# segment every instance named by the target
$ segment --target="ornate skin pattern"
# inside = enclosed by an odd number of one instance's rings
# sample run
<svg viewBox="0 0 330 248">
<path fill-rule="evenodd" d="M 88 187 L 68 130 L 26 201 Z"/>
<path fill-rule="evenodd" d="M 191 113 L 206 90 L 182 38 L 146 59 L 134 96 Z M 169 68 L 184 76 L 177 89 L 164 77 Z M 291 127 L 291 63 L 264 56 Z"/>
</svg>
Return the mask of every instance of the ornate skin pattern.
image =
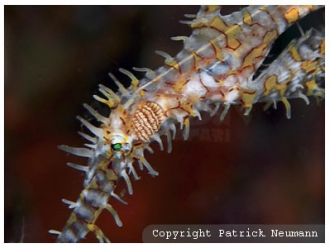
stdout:
<svg viewBox="0 0 330 248">
<path fill-rule="evenodd" d="M 119 69 L 131 79 L 131 86 L 127 89 L 111 74 L 109 74 L 118 87 L 118 93 L 101 84 L 99 90 L 103 96 L 94 95 L 95 99 L 107 105 L 111 110 L 110 116 L 102 116 L 87 104 L 83 105 L 102 125 L 98 128 L 79 116 L 78 119 L 93 135 L 78 133 L 92 144 L 86 144 L 87 148 L 76 148 L 63 145 L 59 148 L 74 155 L 88 158 L 88 166 L 68 163 L 69 166 L 86 173 L 84 188 L 76 202 L 63 200 L 73 211 L 61 232 L 52 230 L 50 232 L 58 235 L 57 242 L 78 242 L 90 232 L 94 232 L 99 242 L 109 242 L 109 240 L 95 223 L 104 208 L 113 215 L 117 225 L 121 227 L 122 223 L 114 208 L 107 202 L 113 197 L 126 204 L 115 192 L 117 183 L 122 177 L 126 183 L 129 194 L 134 194 L 129 175 L 135 179 L 139 179 L 133 165 L 139 164 L 140 168 L 146 167 L 152 176 L 158 175 L 145 158 L 144 149 L 151 150 L 150 143 L 156 141 L 163 150 L 161 136 L 166 135 L 168 143 L 168 152 L 171 152 L 171 141 L 175 136 L 177 122 L 183 130 L 184 140 L 189 138 L 189 120 L 193 117 L 201 118 L 200 112 L 209 112 L 212 116 L 222 108 L 220 120 L 224 119 L 231 105 L 240 105 L 245 111 L 245 115 L 249 114 L 254 104 L 260 102 L 266 102 L 265 109 L 280 102 L 285 105 L 287 118 L 291 118 L 291 108 L 288 99 L 301 98 L 309 105 L 308 95 L 324 99 L 324 90 L 319 86 L 323 79 L 325 68 L 325 44 L 324 35 L 313 29 L 306 32 L 300 38 L 293 40 L 279 56 L 259 74 L 255 75 L 268 53 L 274 40 L 290 26 L 306 15 L 323 6 L 251 6 L 222 17 L 219 6 L 202 6 L 197 15 L 188 15 L 194 20 L 185 22 L 194 30 L 190 37 L 174 37 L 173 40 L 182 40 L 185 46 L 174 58 L 163 52 L 156 52 L 165 57 L 165 65 L 154 71 L 144 68 L 135 70 L 146 72 L 145 78 L 139 80 L 130 71 Z"/>
</svg>

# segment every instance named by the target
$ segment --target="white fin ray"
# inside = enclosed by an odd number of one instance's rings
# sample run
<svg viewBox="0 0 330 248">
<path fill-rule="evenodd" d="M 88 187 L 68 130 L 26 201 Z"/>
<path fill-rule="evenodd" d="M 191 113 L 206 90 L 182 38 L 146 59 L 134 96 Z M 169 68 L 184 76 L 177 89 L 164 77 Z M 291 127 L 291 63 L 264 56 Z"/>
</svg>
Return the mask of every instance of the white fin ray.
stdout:
<svg viewBox="0 0 330 248">
<path fill-rule="evenodd" d="M 174 123 L 171 123 L 169 127 L 169 130 L 173 131 L 172 132 L 172 138 L 174 141 L 176 134 L 176 125 L 175 127 Z"/>
<path fill-rule="evenodd" d="M 110 212 L 113 216 L 117 225 L 120 227 L 123 225 L 121 220 L 120 220 L 119 216 L 113 207 L 109 204 L 107 204 L 104 208 Z"/>
<path fill-rule="evenodd" d="M 210 115 L 212 117 L 217 113 L 219 109 L 221 104 L 219 103 L 221 102 L 217 102 L 216 104 L 215 102 L 215 107 L 212 111 Z"/>
<path fill-rule="evenodd" d="M 116 77 L 111 73 L 109 73 L 109 75 L 111 78 L 115 83 L 118 87 L 118 91 L 123 95 L 129 95 L 130 93 L 128 91 Z"/>
<path fill-rule="evenodd" d="M 95 144 L 97 141 L 97 139 L 96 138 L 82 132 L 78 131 L 79 136 L 80 135 L 87 140 Z"/>
<path fill-rule="evenodd" d="M 63 233 L 61 232 L 60 231 L 51 229 L 51 230 L 48 231 L 48 233 L 56 235 L 60 235 Z"/>
<path fill-rule="evenodd" d="M 138 86 L 139 88 L 139 84 L 140 82 L 134 75 L 134 74 L 129 71 L 122 68 L 120 68 L 119 71 L 127 76 L 131 79 L 131 85 L 133 86 L 133 90 L 135 90 Z"/>
<path fill-rule="evenodd" d="M 85 108 L 99 121 L 107 125 L 110 125 L 110 123 L 109 119 L 105 117 L 100 114 L 89 105 L 85 103 L 83 104 L 84 108 Z"/>
<path fill-rule="evenodd" d="M 231 105 L 230 104 L 226 104 L 224 105 L 225 107 L 223 111 L 220 116 L 220 122 L 222 122 L 227 114 L 229 110 Z"/>
<path fill-rule="evenodd" d="M 148 169 L 149 173 L 153 176 L 158 176 L 159 174 L 158 172 L 153 169 L 147 160 L 143 157 L 141 157 L 139 161 Z"/>
<path fill-rule="evenodd" d="M 118 200 L 120 202 L 126 205 L 128 204 L 128 203 L 120 198 L 116 193 L 112 192 L 111 191 L 111 196 Z"/>
<path fill-rule="evenodd" d="M 189 138 L 190 126 L 190 121 L 188 117 L 187 116 L 184 120 L 184 129 L 183 134 L 184 140 L 187 140 Z"/>
<path fill-rule="evenodd" d="M 306 103 L 308 106 L 310 103 L 310 102 L 307 96 L 302 93 L 300 93 L 299 92 L 298 97 L 303 99 Z"/>
<path fill-rule="evenodd" d="M 68 166 L 77 170 L 82 171 L 87 173 L 89 171 L 89 167 L 87 166 L 85 166 L 81 165 L 68 162 L 67 165 Z"/>
<path fill-rule="evenodd" d="M 140 180 L 140 178 L 137 174 L 137 173 L 132 164 L 133 163 L 129 163 L 127 166 L 129 170 L 129 172 L 128 173 L 133 175 L 134 179 L 136 180 Z"/>
<path fill-rule="evenodd" d="M 102 128 L 98 128 L 89 123 L 88 121 L 83 118 L 79 116 L 75 117 L 87 128 L 95 135 L 99 137 L 103 137 L 103 130 Z"/>
<path fill-rule="evenodd" d="M 68 205 L 69 205 L 69 209 L 73 209 L 74 208 L 77 206 L 77 203 L 66 199 L 62 199 L 62 202 Z"/>
<path fill-rule="evenodd" d="M 70 147 L 66 145 L 60 145 L 62 146 L 58 146 L 58 148 L 64 151 L 72 154 L 77 156 L 84 157 L 92 158 L 94 155 L 94 151 L 91 150 L 86 148 L 82 148 Z"/>
<path fill-rule="evenodd" d="M 155 71 L 152 70 L 148 68 L 141 68 L 133 67 L 133 70 L 140 72 L 144 72 L 146 77 L 149 78 L 153 79 L 156 78 L 156 74 Z"/>
<path fill-rule="evenodd" d="M 113 108 L 117 106 L 117 105 L 120 101 L 120 100 L 119 96 L 115 94 L 112 90 L 101 84 L 99 84 L 99 90 L 107 99 L 107 100 L 98 96 L 99 95 L 93 95 L 93 98 L 98 101 L 103 103 L 109 106 L 109 108 Z"/>
<path fill-rule="evenodd" d="M 174 41 L 183 41 L 184 42 L 190 38 L 186 36 L 174 36 L 176 37 L 172 37 L 170 38 Z"/>
<path fill-rule="evenodd" d="M 128 192 L 131 196 L 133 193 L 132 185 L 128 175 L 127 174 L 125 170 L 123 170 L 120 172 L 120 176 L 123 177 L 126 183 L 128 191 Z"/>
<path fill-rule="evenodd" d="M 157 133 L 151 138 L 154 140 L 159 144 L 161 152 L 162 150 L 163 152 L 163 143 L 159 135 Z"/>
<path fill-rule="evenodd" d="M 169 63 L 173 63 L 175 61 L 174 58 L 165 52 L 157 50 L 156 49 L 155 53 L 165 58 L 165 64 Z"/>
<path fill-rule="evenodd" d="M 165 132 L 165 134 L 167 137 L 167 149 L 168 147 L 167 152 L 170 153 L 171 153 L 172 149 L 172 140 L 170 131 L 166 131 L 168 132 Z"/>
<path fill-rule="evenodd" d="M 85 144 L 87 143 L 83 144 L 87 147 L 91 148 L 95 150 L 97 147 L 97 145 L 95 144 Z"/>
</svg>

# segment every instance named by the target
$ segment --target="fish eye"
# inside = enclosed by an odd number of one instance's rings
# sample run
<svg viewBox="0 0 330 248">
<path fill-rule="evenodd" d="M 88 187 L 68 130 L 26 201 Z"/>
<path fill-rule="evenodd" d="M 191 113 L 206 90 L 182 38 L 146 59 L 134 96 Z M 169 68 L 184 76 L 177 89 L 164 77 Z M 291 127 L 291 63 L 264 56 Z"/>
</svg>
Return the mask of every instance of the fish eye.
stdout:
<svg viewBox="0 0 330 248">
<path fill-rule="evenodd" d="M 116 144 L 112 144 L 111 147 L 114 151 L 120 151 L 122 147 L 121 143 L 114 143 Z"/>
</svg>

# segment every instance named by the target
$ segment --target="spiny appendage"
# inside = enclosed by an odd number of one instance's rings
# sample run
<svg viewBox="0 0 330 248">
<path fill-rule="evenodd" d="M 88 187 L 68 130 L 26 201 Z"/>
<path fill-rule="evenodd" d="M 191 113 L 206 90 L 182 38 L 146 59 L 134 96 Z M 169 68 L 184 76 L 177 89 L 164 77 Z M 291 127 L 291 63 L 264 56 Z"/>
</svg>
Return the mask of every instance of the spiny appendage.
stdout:
<svg viewBox="0 0 330 248">
<path fill-rule="evenodd" d="M 200 48 L 202 43 L 205 44 L 204 48 L 206 49 L 206 44 L 211 42 L 216 48 L 220 48 L 222 56 L 218 56 L 219 62 L 224 62 L 224 56 L 228 57 L 227 52 L 229 52 L 228 47 L 232 49 L 231 55 L 235 57 L 239 57 L 243 59 L 242 69 L 247 66 L 253 66 L 253 60 L 258 58 L 267 54 L 267 48 L 272 42 L 275 39 L 291 25 L 311 12 L 322 7 L 322 6 L 282 6 L 250 6 L 229 15 L 224 16 L 220 15 L 220 6 L 202 6 L 195 20 L 189 23 L 191 27 L 195 29 L 197 38 L 201 38 L 201 35 L 208 33 L 209 39 L 201 39 L 200 46 L 194 45 L 193 34 L 190 38 L 189 44 L 184 47 L 190 47 L 198 53 L 196 47 Z M 228 59 L 228 58 L 225 59 L 225 63 Z M 212 33 L 210 28 L 212 28 Z"/>
<path fill-rule="evenodd" d="M 237 20 L 242 20 L 240 24 L 244 23 L 245 24 L 251 24 L 253 20 L 254 15 L 260 11 L 268 11 L 270 15 L 273 14 L 275 9 L 282 8 L 284 10 L 280 12 L 285 12 L 285 13 L 290 11 L 295 10 L 300 14 L 306 14 L 312 10 L 317 7 L 305 6 L 290 6 L 262 5 L 264 6 L 256 5 L 251 5 L 243 8 L 239 8 L 239 10 L 228 15 L 224 15 L 224 16 L 220 14 L 222 7 L 221 5 L 202 5 L 197 15 L 191 14 L 186 15 L 184 17 L 196 19 L 191 23 L 187 23 L 194 26 L 207 25 L 208 21 L 205 19 L 210 19 L 211 16 L 219 15 L 223 18 L 230 23 L 237 23 Z M 272 21 L 276 22 L 278 17 L 283 18 L 283 13 L 280 17 L 279 15 L 274 16 Z M 296 17 L 295 21 L 296 19 L 302 16 L 295 16 Z"/>
<path fill-rule="evenodd" d="M 74 202 L 63 199 L 62 201 L 69 205 L 69 209 L 73 209 L 69 219 L 65 225 L 61 232 L 53 230 L 48 231 L 53 234 L 58 234 L 57 242 L 78 242 L 86 236 L 90 232 L 95 233 L 97 239 L 101 242 L 109 242 L 109 240 L 103 233 L 100 228 L 95 225 L 95 223 L 98 217 L 104 209 L 108 210 L 113 216 L 117 225 L 121 227 L 122 223 L 117 213 L 108 202 L 111 196 L 124 204 L 128 204 L 123 200 L 114 192 L 117 182 L 122 177 L 126 183 L 129 195 L 133 195 L 133 190 L 129 175 L 132 174 L 135 180 L 140 179 L 133 166 L 134 161 L 138 161 L 141 171 L 145 166 L 152 176 L 157 176 L 158 174 L 151 166 L 144 156 L 144 150 L 146 149 L 152 152 L 152 148 L 146 143 L 133 147 L 132 152 L 124 161 L 112 157 L 111 162 L 107 159 L 99 161 L 97 166 L 84 166 L 71 163 L 68 163 L 69 166 L 75 169 L 86 172 L 86 178 L 91 177 L 90 182 L 81 193 L 78 200 Z M 92 177 L 89 175 L 94 167 L 95 169 Z M 114 169 L 109 169 L 109 162 L 110 167 Z M 98 159 L 94 159 L 91 161 L 95 161 Z"/>
<path fill-rule="evenodd" d="M 113 192 L 116 186 L 116 182 L 118 179 L 117 175 L 111 170 L 97 169 L 92 183 L 85 188 L 80 195 L 78 200 L 74 202 L 64 199 L 61 201 L 69 205 L 69 209 L 74 209 L 61 232 L 52 230 L 48 231 L 53 234 L 58 234 L 57 242 L 77 242 L 84 238 L 90 232 L 94 232 L 97 238 L 101 242 L 109 242 L 109 240 L 98 227 L 94 224 L 103 209 L 108 210 L 113 216 L 117 225 L 122 227 L 122 223 L 117 213 L 108 202 L 111 195 L 112 196 L 121 201 L 119 202 L 126 203 Z"/>
<path fill-rule="evenodd" d="M 273 41 L 291 25 L 312 11 L 321 7 L 303 6 L 277 6 L 262 7 L 252 6 L 245 8 L 234 14 L 223 16 L 219 13 L 220 8 L 215 6 L 202 7 L 198 14 L 190 17 L 197 18 L 187 23 L 195 30 L 189 38 L 185 37 L 177 37 L 173 40 L 180 40 L 184 41 L 184 49 L 178 54 L 174 58 L 163 52 L 157 51 L 157 53 L 165 58 L 165 66 L 158 72 L 173 70 L 165 76 L 166 82 L 172 84 L 176 93 L 180 94 L 188 84 L 188 80 L 183 77 L 184 73 L 202 73 L 202 71 L 207 71 L 221 87 L 211 86 L 213 89 L 219 88 L 218 93 L 212 92 L 207 88 L 209 94 L 223 94 L 223 96 L 219 96 L 220 102 L 215 101 L 215 110 L 210 114 L 214 115 L 221 106 L 224 106 L 220 119 L 223 120 L 232 104 L 241 104 L 245 111 L 245 115 L 249 114 L 252 108 L 253 104 L 259 101 L 267 101 L 260 96 L 260 90 L 255 88 L 251 79 L 254 73 L 267 55 Z M 275 101 L 282 101 L 285 105 L 287 109 L 287 116 L 290 117 L 290 105 L 286 98 L 291 98 L 283 90 L 283 86 L 279 86 L 282 95 Z M 189 135 L 189 120 L 178 118 L 179 122 L 186 127 L 184 133 L 185 139 Z M 181 107 L 186 111 L 188 111 L 190 116 L 194 116 L 194 113 L 183 105 L 190 106 L 192 105 L 182 102 Z M 264 97 L 270 96 L 273 100 L 273 92 L 268 91 Z M 270 78 L 267 85 L 273 84 L 274 79 Z M 306 99 L 303 94 L 299 94 L 299 97 Z M 244 78 L 250 83 L 242 83 Z M 260 89 L 265 86 L 259 85 Z M 237 82 L 233 85 L 233 81 Z"/>
<path fill-rule="evenodd" d="M 107 98 L 105 99 L 97 95 L 93 95 L 94 99 L 105 104 L 111 109 L 115 109 L 120 104 L 123 97 L 130 99 L 133 92 L 139 87 L 140 83 L 140 81 L 129 71 L 122 68 L 120 68 L 119 71 L 127 76 L 131 79 L 131 85 L 127 90 L 120 81 L 111 73 L 109 73 L 110 78 L 114 81 L 118 88 L 118 89 L 117 93 L 116 93 L 107 87 L 101 84 L 99 86 L 99 91 Z M 95 115 L 94 116 L 97 118 Z"/>
<path fill-rule="evenodd" d="M 257 90 L 254 91 L 255 94 L 243 101 L 246 107 L 252 108 L 252 103 L 258 101 L 266 101 L 267 103 L 264 109 L 268 109 L 273 103 L 275 109 L 276 107 L 277 101 L 283 101 L 287 111 L 286 115 L 289 119 L 291 116 L 291 106 L 287 99 L 294 98 L 302 98 L 309 105 L 309 100 L 306 96 L 312 96 L 324 98 L 324 90 L 319 85 L 320 81 L 324 80 L 325 61 L 324 50 L 324 36 L 314 30 L 310 30 L 302 37 L 296 40 L 293 40 L 274 62 L 257 78 L 250 84 L 258 86 L 263 85 L 264 91 L 258 95 L 256 94 Z"/>
<path fill-rule="evenodd" d="M 81 117 L 77 117 L 95 136 L 93 137 L 85 133 L 79 132 L 80 135 L 93 144 L 84 144 L 89 148 L 77 148 L 66 146 L 60 146 L 59 148 L 74 155 L 89 158 L 88 166 L 84 166 L 68 162 L 68 166 L 86 173 L 86 178 L 84 184 L 85 188 L 76 202 L 69 201 L 64 199 L 63 202 L 69 205 L 69 208 L 74 210 L 61 232 L 50 230 L 51 234 L 58 234 L 57 242 L 77 242 L 84 238 L 90 232 L 94 232 L 97 238 L 101 242 L 109 242 L 109 240 L 95 224 L 98 217 L 104 208 L 113 215 L 117 225 L 122 227 L 122 224 L 117 213 L 108 202 L 111 195 L 122 203 L 127 204 L 114 192 L 117 182 L 121 177 L 126 182 L 129 194 L 133 194 L 132 184 L 128 175 L 132 174 L 135 180 L 140 179 L 133 166 L 133 162 L 137 161 L 141 168 L 146 167 L 152 176 L 157 176 L 158 172 L 155 171 L 144 157 L 144 150 L 146 149 L 152 152 L 152 150 L 148 143 L 140 144 L 133 147 L 131 153 L 119 158 L 113 155 L 117 151 L 112 151 L 108 142 L 103 136 L 106 131 L 101 128 L 97 128 Z M 158 118 L 162 112 L 158 105 L 154 103 L 146 104 L 151 112 Z M 100 121 L 106 124 L 105 118 L 92 109 L 88 104 L 83 105 Z M 162 142 L 157 133 L 153 138 L 155 141 Z"/>
<path fill-rule="evenodd" d="M 98 145 L 98 149 L 96 149 L 98 144 L 102 144 L 100 137 L 102 130 L 93 126 L 88 122 L 81 118 L 78 119 L 92 132 L 97 136 L 93 137 L 89 135 L 79 132 L 83 137 L 93 144 L 85 144 L 92 149 L 80 148 L 74 148 L 66 146 L 60 146 L 60 149 L 78 156 L 87 157 L 89 158 L 88 166 L 84 166 L 72 163 L 68 163 L 68 166 L 86 173 L 86 178 L 84 183 L 85 187 L 76 202 L 69 201 L 64 199 L 62 201 L 70 206 L 68 207 L 73 210 L 67 222 L 61 232 L 52 230 L 49 233 L 58 234 L 57 242 L 78 242 L 86 236 L 90 232 L 94 232 L 97 238 L 101 242 L 109 242 L 108 238 L 103 233 L 100 228 L 99 228 L 94 224 L 103 209 L 107 210 L 113 215 L 117 225 L 122 227 L 122 224 L 117 213 L 108 202 L 111 195 L 112 196 L 121 202 L 127 204 L 114 191 L 118 179 L 118 175 L 113 170 L 108 168 L 109 160 L 109 146 Z"/>
</svg>

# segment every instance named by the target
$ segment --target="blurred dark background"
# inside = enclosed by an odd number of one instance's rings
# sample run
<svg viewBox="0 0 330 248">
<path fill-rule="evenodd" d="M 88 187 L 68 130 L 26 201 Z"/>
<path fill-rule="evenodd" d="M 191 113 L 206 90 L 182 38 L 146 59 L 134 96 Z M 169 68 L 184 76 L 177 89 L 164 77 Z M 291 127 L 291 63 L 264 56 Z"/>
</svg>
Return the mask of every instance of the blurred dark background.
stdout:
<svg viewBox="0 0 330 248">
<path fill-rule="evenodd" d="M 85 102 L 95 104 L 92 95 L 97 93 L 98 84 L 113 85 L 106 73 L 111 72 L 128 84 L 128 79 L 118 73 L 118 68 L 147 67 L 154 69 L 162 65 L 163 58 L 155 54 L 154 50 L 162 50 L 172 55 L 180 51 L 182 43 L 169 40 L 171 36 L 190 35 L 190 28 L 178 22 L 185 19 L 183 15 L 197 13 L 199 6 L 5 6 L 5 86 L 5 157 L 4 162 L 5 186 L 5 224 L 5 242 L 54 242 L 56 237 L 46 233 L 50 229 L 61 230 L 71 212 L 61 201 L 62 197 L 75 201 L 82 190 L 83 174 L 65 166 L 66 162 L 86 163 L 83 159 L 58 151 L 57 146 L 61 144 L 80 146 L 85 142 L 76 132 L 82 128 L 74 116 L 87 114 L 81 105 Z M 152 179 L 145 170 L 138 173 L 143 179 L 133 183 L 134 196 L 126 194 L 124 183 L 118 185 L 118 191 L 129 204 L 125 206 L 113 199 L 111 203 L 119 213 L 124 225 L 121 229 L 115 225 L 113 218 L 109 213 L 103 212 L 97 223 L 112 242 L 142 242 L 142 229 L 151 224 L 324 224 L 324 118 L 324 102 L 319 103 L 313 98 L 309 107 L 300 99 L 290 101 L 292 108 L 292 120 L 286 120 L 284 106 L 279 102 L 277 110 L 262 111 L 262 104 L 255 105 L 249 117 L 243 117 L 238 107 L 231 109 L 224 123 L 219 124 L 219 115 L 211 119 L 204 115 L 202 123 L 194 119 L 191 124 L 191 135 L 189 141 L 183 141 L 179 132 L 171 154 L 159 151 L 158 144 L 152 145 L 156 153 L 147 155 L 147 159 L 161 175 Z M 320 11 L 312 19 L 315 25 L 324 24 L 324 12 Z M 238 7 L 225 6 L 222 13 L 229 13 Z M 97 240 L 90 234 L 85 241 L 92 242 Z M 281 38 L 286 45 L 291 38 Z M 303 20 L 309 26 L 311 20 Z M 143 74 L 135 73 L 140 79 Z"/>
</svg>

